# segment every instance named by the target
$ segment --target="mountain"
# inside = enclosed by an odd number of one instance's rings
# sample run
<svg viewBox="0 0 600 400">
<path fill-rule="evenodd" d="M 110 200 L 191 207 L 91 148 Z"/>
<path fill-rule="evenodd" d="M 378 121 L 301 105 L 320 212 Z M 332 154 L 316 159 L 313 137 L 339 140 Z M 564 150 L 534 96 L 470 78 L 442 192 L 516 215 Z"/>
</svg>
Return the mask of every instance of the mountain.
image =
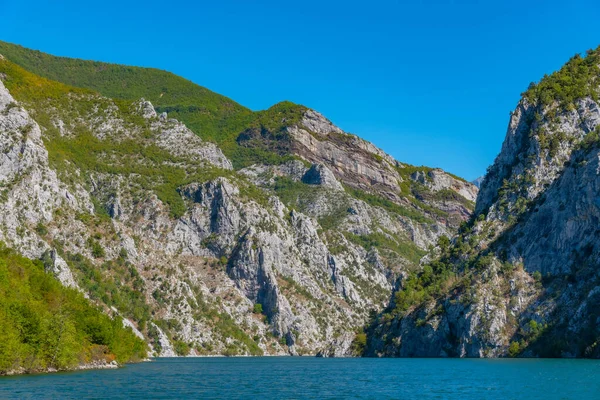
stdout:
<svg viewBox="0 0 600 400">
<path fill-rule="evenodd" d="M 478 188 L 482 187 L 481 186 L 482 181 L 483 183 L 484 176 L 481 176 L 470 182 Z"/>
<path fill-rule="evenodd" d="M 402 280 L 387 310 L 373 319 L 363 340 L 365 354 L 376 356 L 441 356 L 482 357 L 514 356 L 535 357 L 600 357 L 600 245 L 598 225 L 600 214 L 598 195 L 600 191 L 600 106 L 600 48 L 571 59 L 558 71 L 529 86 L 511 116 L 506 136 L 500 153 L 485 175 L 477 199 L 474 217 L 452 241 L 441 240 L 432 261 Z"/>
<path fill-rule="evenodd" d="M 56 57 L 0 41 L 0 183 L 0 239 L 23 256 L 42 261 L 47 271 L 114 317 L 118 316 L 159 355 L 217 354 L 232 355 L 287 354 L 347 355 L 358 350 L 363 337 L 355 332 L 385 308 L 400 277 L 417 273 L 422 258 L 442 238 L 452 237 L 472 214 L 477 187 L 441 170 L 400 163 L 370 143 L 341 130 L 316 111 L 286 101 L 267 110 L 255 112 L 191 82 L 164 71 Z"/>
</svg>

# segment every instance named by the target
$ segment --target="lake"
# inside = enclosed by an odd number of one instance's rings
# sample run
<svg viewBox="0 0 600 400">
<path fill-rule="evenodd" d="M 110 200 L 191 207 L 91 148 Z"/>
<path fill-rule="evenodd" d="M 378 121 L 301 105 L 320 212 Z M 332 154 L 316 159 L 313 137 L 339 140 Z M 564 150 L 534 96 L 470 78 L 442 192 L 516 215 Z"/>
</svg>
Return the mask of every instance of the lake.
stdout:
<svg viewBox="0 0 600 400">
<path fill-rule="evenodd" d="M 193 398 L 254 399 L 341 399 L 346 398 L 369 399 L 445 399 L 449 398 L 472 399 L 600 399 L 600 360 L 524 359 L 329 359 L 302 357 L 260 357 L 256 358 L 170 358 L 132 365 L 116 370 L 85 371 L 0 378 L 0 398 L 78 398 L 127 398 L 146 399 L 163 398 L 170 399 Z"/>
</svg>

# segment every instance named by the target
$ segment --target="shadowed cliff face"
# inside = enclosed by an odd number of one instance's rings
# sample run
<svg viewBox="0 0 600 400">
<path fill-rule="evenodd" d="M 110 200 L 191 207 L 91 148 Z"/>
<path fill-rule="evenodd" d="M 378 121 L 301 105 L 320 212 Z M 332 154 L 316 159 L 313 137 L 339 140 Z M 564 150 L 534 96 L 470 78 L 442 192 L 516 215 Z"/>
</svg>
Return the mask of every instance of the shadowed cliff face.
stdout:
<svg viewBox="0 0 600 400">
<path fill-rule="evenodd" d="M 293 105 L 284 107 L 295 119 L 286 119 L 277 134 L 256 137 L 249 131 L 262 124 L 272 130 L 272 114 L 279 118 L 281 108 L 257 116 L 239 136 L 240 140 L 280 141 L 281 147 L 256 149 L 260 161 L 238 170 L 217 144 L 204 140 L 184 123 L 166 113 L 157 113 L 153 104 L 143 99 L 119 100 L 43 78 L 4 59 L 0 61 L 0 172 L 1 194 L 0 239 L 26 256 L 43 260 L 47 271 L 54 274 L 63 284 L 77 288 L 108 313 L 124 317 L 125 323 L 152 345 L 157 355 L 218 354 L 319 354 L 337 356 L 349 354 L 356 329 L 366 323 L 370 311 L 380 311 L 386 306 L 397 278 L 417 268 L 421 259 L 441 235 L 452 236 L 459 222 L 468 218 L 475 193 L 472 186 L 437 169 L 402 165 L 369 143 L 344 133 L 316 112 Z M 247 157 L 253 146 L 226 151 Z"/>
<path fill-rule="evenodd" d="M 502 150 L 484 178 L 477 199 L 475 219 L 464 229 L 450 246 L 437 248 L 439 255 L 418 278 L 404 280 L 389 309 L 371 325 L 367 353 L 373 355 L 416 356 L 464 356 L 469 357 L 516 356 L 598 357 L 597 345 L 600 338 L 600 283 L 598 227 L 599 205 L 600 110 L 597 102 L 600 72 L 598 51 L 593 51 L 585 58 L 575 57 L 560 70 L 529 89 L 512 114 Z M 427 269 L 435 271 L 430 277 Z"/>
</svg>

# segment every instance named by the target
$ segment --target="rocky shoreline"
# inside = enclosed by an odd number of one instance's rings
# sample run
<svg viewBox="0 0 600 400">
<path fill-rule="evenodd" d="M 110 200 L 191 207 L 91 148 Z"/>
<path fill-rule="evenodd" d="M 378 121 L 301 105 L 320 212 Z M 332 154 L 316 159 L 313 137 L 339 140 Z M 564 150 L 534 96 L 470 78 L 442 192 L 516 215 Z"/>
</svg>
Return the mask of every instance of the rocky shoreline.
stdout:
<svg viewBox="0 0 600 400">
<path fill-rule="evenodd" d="M 109 362 L 105 361 L 94 361 L 89 363 L 81 364 L 72 368 L 60 369 L 53 368 L 39 369 L 28 370 L 24 368 L 10 370 L 0 375 L 1 376 L 14 376 L 19 375 L 42 374 L 46 373 L 69 372 L 88 370 L 115 369 L 123 367 L 123 365 L 113 360 L 114 361 Z M 151 361 L 149 360 L 143 360 L 146 361 Z"/>
</svg>

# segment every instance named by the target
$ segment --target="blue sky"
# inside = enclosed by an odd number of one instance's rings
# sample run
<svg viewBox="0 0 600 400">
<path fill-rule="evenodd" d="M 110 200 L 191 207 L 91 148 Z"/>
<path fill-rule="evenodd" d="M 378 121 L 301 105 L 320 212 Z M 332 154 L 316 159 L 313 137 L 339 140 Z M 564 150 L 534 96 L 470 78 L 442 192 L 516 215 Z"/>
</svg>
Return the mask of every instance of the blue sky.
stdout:
<svg viewBox="0 0 600 400">
<path fill-rule="evenodd" d="M 373 142 L 401 161 L 419 165 L 438 166 L 469 179 L 482 175 L 499 150 L 505 134 L 509 114 L 528 84 L 557 69 L 574 54 L 600 45 L 600 2 L 594 1 L 377 1 L 231 1 L 171 1 L 26 1 L 0 0 L 0 39 L 59 55 L 166 69 L 227 96 L 254 110 L 263 109 L 282 100 L 290 100 L 317 109 L 342 128 Z"/>
</svg>

